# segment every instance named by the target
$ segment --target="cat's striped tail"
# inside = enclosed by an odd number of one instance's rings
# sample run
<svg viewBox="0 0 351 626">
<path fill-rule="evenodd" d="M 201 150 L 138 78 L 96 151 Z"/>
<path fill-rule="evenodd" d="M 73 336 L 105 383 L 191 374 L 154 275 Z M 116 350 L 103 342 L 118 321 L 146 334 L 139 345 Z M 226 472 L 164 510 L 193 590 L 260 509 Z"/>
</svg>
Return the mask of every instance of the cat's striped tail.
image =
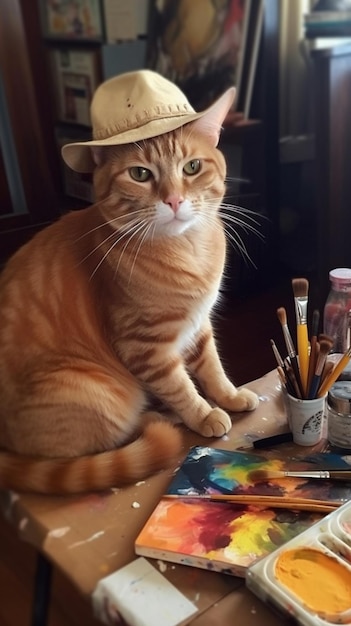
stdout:
<svg viewBox="0 0 351 626">
<path fill-rule="evenodd" d="M 31 457 L 9 452 L 0 451 L 0 489 L 9 489 L 21 492 L 32 492 L 45 494 L 60 495 L 98 491 L 121 486 L 143 479 L 163 469 L 176 465 L 182 446 L 182 441 L 180 431 L 167 422 L 152 422 L 146 427 L 141 437 L 126 446 L 109 451 L 93 455 L 74 458 L 56 458 L 52 459 Z"/>
</svg>

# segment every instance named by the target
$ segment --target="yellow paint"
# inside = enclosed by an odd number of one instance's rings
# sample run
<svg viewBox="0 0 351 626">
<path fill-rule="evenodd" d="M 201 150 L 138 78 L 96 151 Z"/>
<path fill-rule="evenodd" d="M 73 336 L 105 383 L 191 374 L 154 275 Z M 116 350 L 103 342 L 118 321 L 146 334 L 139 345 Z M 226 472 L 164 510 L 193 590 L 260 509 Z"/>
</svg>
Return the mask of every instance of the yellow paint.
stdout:
<svg viewBox="0 0 351 626">
<path fill-rule="evenodd" d="M 351 572 L 340 564 L 337 560 L 320 551 L 310 548 L 299 548 L 282 552 L 275 563 L 275 574 L 278 581 L 298 597 L 307 608 L 319 615 L 328 615 L 339 614 L 351 608 Z"/>
</svg>

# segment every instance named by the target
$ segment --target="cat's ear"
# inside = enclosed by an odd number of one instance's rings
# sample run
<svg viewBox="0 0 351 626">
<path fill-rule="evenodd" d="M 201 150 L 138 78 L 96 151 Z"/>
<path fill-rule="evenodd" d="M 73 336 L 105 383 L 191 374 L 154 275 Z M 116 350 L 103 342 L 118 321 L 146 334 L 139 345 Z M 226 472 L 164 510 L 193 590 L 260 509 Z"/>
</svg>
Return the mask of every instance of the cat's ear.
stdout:
<svg viewBox="0 0 351 626">
<path fill-rule="evenodd" d="M 204 115 L 193 123 L 196 130 L 206 137 L 213 146 L 216 147 L 219 141 L 220 134 L 224 120 L 232 105 L 234 100 L 236 91 L 234 86 L 226 91 Z"/>
<path fill-rule="evenodd" d="M 92 159 L 96 166 L 97 166 L 101 165 L 102 161 L 103 151 L 103 147 L 99 146 L 94 146 L 90 147 Z"/>
</svg>

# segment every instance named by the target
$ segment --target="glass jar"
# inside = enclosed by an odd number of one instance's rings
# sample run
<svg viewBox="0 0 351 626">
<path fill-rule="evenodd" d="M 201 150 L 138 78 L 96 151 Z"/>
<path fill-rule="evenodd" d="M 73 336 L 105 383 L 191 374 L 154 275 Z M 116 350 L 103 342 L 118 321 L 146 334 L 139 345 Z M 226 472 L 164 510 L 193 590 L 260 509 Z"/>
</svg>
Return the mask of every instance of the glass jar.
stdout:
<svg viewBox="0 0 351 626">
<path fill-rule="evenodd" d="M 327 403 L 328 435 L 328 442 L 333 446 L 344 450 L 351 451 L 351 381 L 336 381 L 328 392 Z"/>
<path fill-rule="evenodd" d="M 333 342 L 332 352 L 339 353 L 344 353 L 348 348 L 350 344 L 351 308 L 351 269 L 347 268 L 338 268 L 330 271 L 329 276 L 331 283 L 330 291 L 326 301 L 324 309 L 323 332 L 332 338 Z"/>
</svg>

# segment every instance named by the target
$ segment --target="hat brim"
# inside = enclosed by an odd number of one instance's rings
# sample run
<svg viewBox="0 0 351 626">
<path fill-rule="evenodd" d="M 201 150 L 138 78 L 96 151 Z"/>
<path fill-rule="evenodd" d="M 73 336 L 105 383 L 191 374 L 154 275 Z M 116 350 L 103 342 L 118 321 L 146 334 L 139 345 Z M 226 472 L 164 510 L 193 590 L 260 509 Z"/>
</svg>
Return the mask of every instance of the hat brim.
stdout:
<svg viewBox="0 0 351 626">
<path fill-rule="evenodd" d="M 71 143 L 63 146 L 61 152 L 63 159 L 68 166 L 75 171 L 81 173 L 91 173 L 95 168 L 95 164 L 92 157 L 91 147 L 98 146 L 114 146 L 131 143 L 158 136 L 177 129 L 184 125 L 199 119 L 212 109 L 212 106 L 202 112 L 186 114 L 159 119 L 155 119 L 135 128 L 127 130 L 112 136 L 105 139 Z"/>
</svg>

